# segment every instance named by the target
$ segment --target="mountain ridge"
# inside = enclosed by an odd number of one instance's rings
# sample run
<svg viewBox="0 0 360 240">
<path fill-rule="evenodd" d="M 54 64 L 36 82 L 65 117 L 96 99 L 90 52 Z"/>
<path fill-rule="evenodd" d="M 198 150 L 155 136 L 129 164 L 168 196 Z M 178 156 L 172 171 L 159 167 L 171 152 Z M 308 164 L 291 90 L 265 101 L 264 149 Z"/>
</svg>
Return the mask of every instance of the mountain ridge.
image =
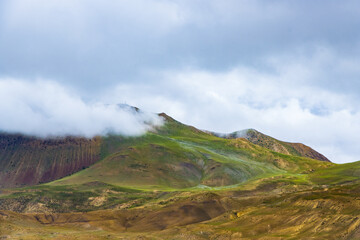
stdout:
<svg viewBox="0 0 360 240">
<path fill-rule="evenodd" d="M 285 142 L 274 138 L 264 134 L 260 132 L 255 129 L 245 129 L 243 130 L 237 131 L 229 134 L 225 134 L 210 132 L 209 133 L 219 137 L 230 139 L 237 138 L 244 138 L 253 143 L 260 146 L 264 147 L 273 151 L 289 155 L 299 156 L 306 157 L 322 161 L 332 162 L 322 154 L 318 152 L 310 147 L 302 143 Z"/>
<path fill-rule="evenodd" d="M 88 168 L 93 169 L 91 166 L 105 160 L 114 165 L 128 161 L 129 165 L 120 167 L 116 176 L 109 180 L 112 184 L 131 179 L 136 182 L 137 177 L 132 178 L 128 173 L 132 172 L 134 177 L 141 170 L 145 174 L 150 171 L 149 179 L 161 179 L 153 174 L 155 174 L 165 179 L 169 178 L 169 184 L 178 182 L 179 186 L 194 186 L 195 182 L 199 184 L 222 185 L 239 183 L 248 178 L 257 172 L 267 171 L 265 166 L 267 164 L 276 171 L 285 167 L 296 166 L 282 157 L 274 157 L 274 163 L 261 163 L 258 170 L 249 166 L 247 161 L 242 160 L 235 164 L 237 157 L 233 158 L 227 153 L 219 152 L 217 148 L 230 149 L 233 153 L 245 147 L 250 150 L 241 150 L 238 154 L 243 159 L 255 159 L 251 154 L 258 155 L 260 159 L 269 154 L 260 148 L 258 149 L 245 141 L 255 142 L 248 140 L 240 141 L 235 139 L 221 140 L 212 134 L 181 123 L 162 112 L 159 117 L 164 118 L 165 124 L 139 137 L 126 137 L 115 135 L 96 137 L 91 139 L 80 137 L 69 137 L 44 139 L 16 134 L 0 134 L 0 162 L 3 167 L 0 170 L 0 187 L 17 187 L 49 182 L 60 179 Z M 164 171 L 180 174 L 180 179 L 176 180 L 172 177 L 177 174 L 164 175 Z M 171 156 L 159 161 L 161 155 Z M 136 151 L 145 152 L 148 154 L 143 156 Z M 158 161 L 159 166 L 152 168 L 152 166 Z M 105 173 L 115 170 L 106 168 Z M 165 161 L 165 165 L 160 167 L 161 161 Z M 111 161 L 108 157 L 115 153 Z M 136 159 L 142 157 L 135 163 L 131 163 Z M 154 159 L 148 163 L 147 158 Z M 107 175 L 100 172 L 97 175 Z M 124 176 L 123 180 L 118 176 Z M 112 179 L 118 179 L 114 183 Z M 159 156 L 155 156 L 156 151 Z"/>
</svg>

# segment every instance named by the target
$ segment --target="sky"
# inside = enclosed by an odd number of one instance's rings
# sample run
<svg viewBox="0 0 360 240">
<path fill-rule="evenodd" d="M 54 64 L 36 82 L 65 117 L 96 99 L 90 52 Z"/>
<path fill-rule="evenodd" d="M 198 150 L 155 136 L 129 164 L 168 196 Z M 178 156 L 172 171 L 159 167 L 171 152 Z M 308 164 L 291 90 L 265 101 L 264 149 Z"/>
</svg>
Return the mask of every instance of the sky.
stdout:
<svg viewBox="0 0 360 240">
<path fill-rule="evenodd" d="M 111 131 L 126 135 L 140 135 L 149 128 L 148 123 L 161 124 L 161 120 L 151 113 L 163 112 L 184 123 L 203 129 L 224 133 L 250 128 L 254 128 L 266 134 L 285 141 L 305 143 L 326 156 L 333 162 L 342 163 L 360 160 L 360 72 L 360 2 L 355 0 L 317 0 L 311 1 L 291 0 L 51 0 L 2 0 L 0 7 L 0 130 L 33 134 L 40 136 L 74 134 L 89 136 Z M 116 105 L 124 103 L 141 108 L 145 112 L 137 114 Z"/>
</svg>

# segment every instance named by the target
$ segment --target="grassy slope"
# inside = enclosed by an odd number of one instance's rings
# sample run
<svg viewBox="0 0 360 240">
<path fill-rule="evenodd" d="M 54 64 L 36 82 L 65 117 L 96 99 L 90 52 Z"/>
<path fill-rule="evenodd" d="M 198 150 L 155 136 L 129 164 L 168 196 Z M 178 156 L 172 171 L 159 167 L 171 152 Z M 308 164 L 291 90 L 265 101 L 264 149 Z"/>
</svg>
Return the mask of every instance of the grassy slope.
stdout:
<svg viewBox="0 0 360 240">
<path fill-rule="evenodd" d="M 315 172 L 311 175 L 311 179 L 314 183 L 321 184 L 333 185 L 346 184 L 357 182 L 360 180 L 360 161 L 351 163 L 343 164 L 337 164 L 331 167 L 326 169 L 322 169 L 316 172 Z"/>
<path fill-rule="evenodd" d="M 304 179 L 303 175 L 320 168 L 331 166 L 331 163 L 326 163 L 310 159 L 277 153 L 253 144 L 244 139 L 224 139 L 216 137 L 180 123 L 172 119 L 168 119 L 165 125 L 156 131 L 137 138 L 122 138 L 118 136 L 110 136 L 104 139 L 102 152 L 104 159 L 85 170 L 51 183 L 48 185 L 64 185 L 83 184 L 88 182 L 97 181 L 109 184 L 146 189 L 160 189 L 164 190 L 185 189 L 198 186 L 220 187 L 244 183 L 249 180 L 280 175 L 292 175 Z"/>
</svg>

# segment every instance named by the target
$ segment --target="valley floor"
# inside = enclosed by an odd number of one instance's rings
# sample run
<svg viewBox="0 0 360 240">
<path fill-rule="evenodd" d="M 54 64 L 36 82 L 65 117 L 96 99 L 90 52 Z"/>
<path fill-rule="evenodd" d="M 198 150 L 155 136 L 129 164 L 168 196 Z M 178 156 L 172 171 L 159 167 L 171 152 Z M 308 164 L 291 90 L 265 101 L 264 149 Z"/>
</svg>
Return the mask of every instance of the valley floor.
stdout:
<svg viewBox="0 0 360 240">
<path fill-rule="evenodd" d="M 117 204 L 108 209 L 94 211 L 70 212 L 59 213 L 51 209 L 45 210 L 39 214 L 40 205 L 33 205 L 34 213 L 30 207 L 23 213 L 6 210 L 0 211 L 0 239 L 150 239 L 360 239 L 360 187 L 358 183 L 344 184 L 332 187 L 324 185 L 317 187 L 305 185 L 292 185 L 278 181 L 274 183 L 265 183 L 248 190 L 239 188 L 224 190 L 208 191 L 155 192 L 155 197 L 148 197 L 147 201 L 137 202 L 135 198 L 121 204 Z M 13 207 L 21 203 L 12 203 Z M 7 204 L 3 197 L 2 204 Z M 143 199 L 144 193 L 139 193 Z"/>
</svg>

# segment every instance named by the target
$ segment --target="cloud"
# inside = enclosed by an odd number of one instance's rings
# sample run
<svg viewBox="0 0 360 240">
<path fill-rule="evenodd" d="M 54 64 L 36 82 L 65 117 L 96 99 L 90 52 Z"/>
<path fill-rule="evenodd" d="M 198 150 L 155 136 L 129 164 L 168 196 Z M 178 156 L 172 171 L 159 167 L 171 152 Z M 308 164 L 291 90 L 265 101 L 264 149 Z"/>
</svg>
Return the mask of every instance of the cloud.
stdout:
<svg viewBox="0 0 360 240">
<path fill-rule="evenodd" d="M 42 80 L 30 82 L 12 79 L 0 79 L 0 110 L 1 114 L 0 123 L 0 130 L 8 132 L 20 133 L 42 137 L 61 136 L 70 135 L 92 137 L 96 135 L 102 135 L 110 133 L 115 133 L 128 136 L 135 136 L 143 134 L 153 126 L 162 124 L 162 119 L 155 114 L 146 113 L 142 111 L 138 112 L 134 109 L 125 105 L 106 105 L 99 103 L 86 103 L 78 96 L 73 92 L 65 87 L 55 82 Z"/>
<path fill-rule="evenodd" d="M 26 80 L 40 77 L 60 80 L 92 91 L 104 85 L 108 86 L 117 81 L 126 79 L 134 79 L 144 69 L 160 61 L 163 49 L 162 39 L 182 25 L 185 21 L 176 3 L 171 1 L 141 0 L 111 0 L 107 1 L 91 0 L 55 0 L 50 2 L 43 0 L 35 0 L 21 1 L 16 0 L 12 1 L 6 1 L 0 5 L 0 34 L 1 38 L 0 53 L 0 71 L 3 76 L 19 76 Z M 155 57 L 158 61 L 153 61 Z"/>
<path fill-rule="evenodd" d="M 187 66 L 214 71 L 225 71 L 241 65 L 261 67 L 262 58 L 276 55 L 293 53 L 298 48 L 305 48 L 310 55 L 316 45 L 328 45 L 339 53 L 340 57 L 357 59 L 360 51 L 360 34 L 356 30 L 360 23 L 359 15 L 360 2 L 352 0 L 340 4 L 335 1 L 330 1 L 325 4 L 321 1 L 311 1 L 225 0 L 221 1 L 217 0 L 123 0 L 119 1 L 83 0 L 3 0 L 0 5 L 0 71 L 3 76 L 18 76 L 31 79 L 40 77 L 62 81 L 90 92 L 119 83 L 150 81 L 157 81 L 147 76 L 147 71 L 161 71 L 165 69 L 181 69 Z M 328 85 L 321 80 L 317 80 L 323 86 Z M 349 86 L 342 86 L 343 89 L 353 89 Z M 351 83 L 356 83 L 354 78 Z"/>
</svg>

